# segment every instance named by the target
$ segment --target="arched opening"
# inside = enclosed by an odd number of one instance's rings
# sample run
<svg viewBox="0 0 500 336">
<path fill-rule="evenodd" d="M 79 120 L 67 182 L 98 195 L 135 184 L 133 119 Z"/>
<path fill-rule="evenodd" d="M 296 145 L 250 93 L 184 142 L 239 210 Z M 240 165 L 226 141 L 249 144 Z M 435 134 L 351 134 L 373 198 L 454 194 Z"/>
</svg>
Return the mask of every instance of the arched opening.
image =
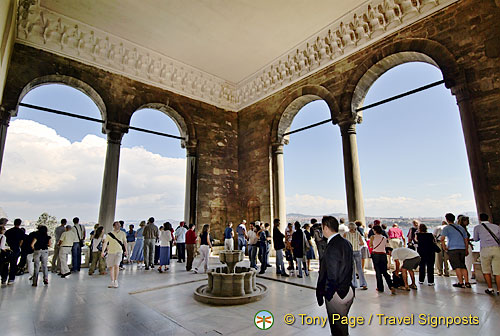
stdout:
<svg viewBox="0 0 500 336">
<path fill-rule="evenodd" d="M 131 131 L 123 136 L 121 152 L 116 217 L 123 219 L 126 223 L 138 225 L 141 220 L 146 220 L 150 217 L 154 217 L 158 225 L 169 220 L 175 228 L 179 222 L 184 220 L 185 204 L 186 162 L 186 150 L 181 147 L 181 140 L 166 138 L 156 135 Z M 159 132 L 186 137 L 187 132 L 183 119 L 176 119 L 176 115 L 172 116 L 173 109 L 158 105 L 148 105 L 139 109 L 132 114 L 130 125 Z"/>
<path fill-rule="evenodd" d="M 359 147 L 359 155 L 367 220 L 373 220 L 375 216 L 406 224 L 408 218 L 422 217 L 424 222 L 430 227 L 439 225 L 442 217 L 448 212 L 459 214 L 464 213 L 476 215 L 474 198 L 463 133 L 460 120 L 460 114 L 454 98 L 444 84 L 428 90 L 364 111 L 363 121 L 358 127 L 357 135 Z M 352 104 L 353 110 L 357 108 L 423 85 L 440 80 L 443 76 L 436 63 L 426 55 L 414 52 L 403 52 L 386 57 L 369 69 L 359 82 L 354 92 Z"/>
<path fill-rule="evenodd" d="M 103 163 L 106 150 L 106 142 L 100 124 L 47 113 L 19 106 L 16 117 L 11 120 L 7 137 L 0 183 L 2 190 L 0 201 L 4 210 L 11 218 L 21 217 L 30 228 L 35 223 L 39 215 L 45 212 L 58 218 L 67 218 L 80 217 L 82 225 L 96 222 L 99 208 L 99 201 L 103 170 Z M 96 92 L 83 82 L 63 76 L 54 77 L 48 76 L 36 80 L 28 84 L 19 98 L 20 102 L 66 111 L 100 120 L 105 113 L 104 104 Z M 76 87 L 65 85 L 73 83 Z"/>
<path fill-rule="evenodd" d="M 346 213 L 345 192 L 345 182 L 343 177 L 342 148 L 340 133 L 337 127 L 329 123 L 291 135 L 288 143 L 284 148 L 286 198 L 287 222 L 300 221 L 301 223 L 308 222 L 312 217 L 321 218 L 322 215 L 335 213 L 342 216 Z M 317 100 L 304 105 L 293 118 L 290 129 L 294 130 L 331 118 L 329 107 L 324 100 Z"/>
<path fill-rule="evenodd" d="M 314 175 L 312 183 L 310 178 L 318 169 L 322 170 L 327 169 L 328 163 L 320 162 L 330 155 L 319 152 L 325 148 L 335 148 L 335 138 L 339 135 L 326 125 L 292 135 L 294 146 L 283 146 L 290 142 L 289 131 L 295 129 L 329 119 L 336 121 L 339 110 L 331 94 L 324 88 L 320 86 L 311 86 L 299 89 L 287 100 L 283 102 L 282 107 L 283 112 L 275 122 L 273 127 L 272 164 L 273 198 L 273 212 L 275 218 L 280 218 L 281 228 L 285 228 L 287 221 L 296 220 L 300 218 L 287 218 L 287 213 L 293 213 L 308 212 L 301 215 L 317 215 L 310 212 L 318 211 L 318 215 L 324 212 L 315 205 L 314 209 L 308 208 L 307 204 L 311 205 L 319 200 L 325 205 L 332 202 L 323 195 L 318 195 L 318 190 L 314 190 L 315 186 L 323 191 L 322 186 L 329 185 L 323 183 L 315 178 L 319 175 Z M 322 141 L 328 144 L 324 147 L 317 145 Z M 288 187 L 285 195 L 285 180 Z M 285 170 L 285 157 L 287 161 Z M 283 155 L 286 150 L 287 156 Z M 289 201 L 289 206 L 285 204 Z"/>
</svg>

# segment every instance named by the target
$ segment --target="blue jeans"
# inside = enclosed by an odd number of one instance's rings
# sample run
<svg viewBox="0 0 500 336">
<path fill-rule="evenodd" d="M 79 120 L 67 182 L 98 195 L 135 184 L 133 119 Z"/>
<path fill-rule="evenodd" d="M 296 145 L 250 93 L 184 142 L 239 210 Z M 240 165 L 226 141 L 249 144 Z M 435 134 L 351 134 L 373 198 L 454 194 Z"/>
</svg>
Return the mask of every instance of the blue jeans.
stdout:
<svg viewBox="0 0 500 336">
<path fill-rule="evenodd" d="M 244 256 L 245 254 L 246 239 L 243 237 L 238 237 L 238 249 L 243 251 Z"/>
<path fill-rule="evenodd" d="M 360 287 L 365 287 L 368 285 L 367 284 L 362 267 L 361 258 L 361 252 L 359 251 L 353 251 L 353 255 L 354 263 L 353 271 L 352 284 L 354 288 L 358 288 L 357 283 L 356 274 L 356 272 L 359 276 Z"/>
<path fill-rule="evenodd" d="M 279 274 L 284 274 L 286 273 L 284 265 L 282 249 L 278 249 L 280 250 L 276 250 L 276 272 Z"/>
<path fill-rule="evenodd" d="M 185 243 L 177 243 L 177 255 L 178 261 L 184 261 L 186 260 L 185 255 Z"/>
<path fill-rule="evenodd" d="M 80 271 L 81 265 L 81 248 L 79 242 L 74 242 L 73 244 L 71 253 L 72 257 L 72 267 L 71 271 Z"/>
<path fill-rule="evenodd" d="M 257 269 L 256 261 L 258 248 L 257 247 L 256 245 L 249 245 L 248 248 L 249 257 L 250 261 L 250 267 L 253 268 Z"/>
</svg>

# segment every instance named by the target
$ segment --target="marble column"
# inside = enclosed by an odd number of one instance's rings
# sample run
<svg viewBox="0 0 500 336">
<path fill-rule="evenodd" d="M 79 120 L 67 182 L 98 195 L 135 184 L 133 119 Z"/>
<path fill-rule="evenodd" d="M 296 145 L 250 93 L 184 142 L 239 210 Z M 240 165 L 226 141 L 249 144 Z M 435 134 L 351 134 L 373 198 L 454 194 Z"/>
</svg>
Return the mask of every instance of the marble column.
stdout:
<svg viewBox="0 0 500 336">
<path fill-rule="evenodd" d="M 112 130 L 107 132 L 107 147 L 104 171 L 101 198 L 99 216 L 99 224 L 104 227 L 105 232 L 108 232 L 112 230 L 112 225 L 115 219 L 115 215 L 117 196 L 118 177 L 119 169 L 120 152 L 121 140 L 124 133 L 116 130 Z"/>
<path fill-rule="evenodd" d="M 342 139 L 344 167 L 346 192 L 347 200 L 348 216 L 349 222 L 353 222 L 359 220 L 365 223 L 365 217 L 361 182 L 360 169 L 358 157 L 356 134 L 356 123 L 348 122 L 340 124 Z"/>
<path fill-rule="evenodd" d="M 1 111 L 0 114 L 0 166 L 0 173 L 1 171 L 3 159 L 4 151 L 6 140 L 7 132 L 11 116 L 11 114 L 10 113 Z"/>
<path fill-rule="evenodd" d="M 274 217 L 280 218 L 280 229 L 283 233 L 287 225 L 286 210 L 285 185 L 284 168 L 284 145 L 281 143 L 276 143 L 272 145 L 273 171 L 273 199 Z"/>
<path fill-rule="evenodd" d="M 469 93 L 465 85 L 458 85 L 451 88 L 452 93 L 456 98 L 459 109 L 461 121 L 469 164 L 474 193 L 476 204 L 476 209 L 478 214 L 485 213 L 498 222 L 500 216 L 495 216 L 493 209 L 494 205 L 489 196 L 488 185 L 486 176 L 488 171 L 483 164 L 476 125 L 474 117 L 473 110 Z M 498 204 L 495 207 L 497 210 L 500 205 Z"/>
<path fill-rule="evenodd" d="M 186 178 L 185 201 L 185 205 L 184 219 L 187 225 L 192 224 L 196 224 L 196 212 L 197 190 L 197 161 L 196 146 L 186 146 L 187 153 L 186 162 Z"/>
</svg>

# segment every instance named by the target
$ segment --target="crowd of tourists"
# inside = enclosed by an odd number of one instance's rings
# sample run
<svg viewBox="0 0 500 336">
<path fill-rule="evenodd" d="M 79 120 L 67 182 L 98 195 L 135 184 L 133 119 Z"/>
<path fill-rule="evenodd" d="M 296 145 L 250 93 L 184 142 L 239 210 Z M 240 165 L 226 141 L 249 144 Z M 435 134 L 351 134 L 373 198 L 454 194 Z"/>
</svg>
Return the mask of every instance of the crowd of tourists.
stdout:
<svg viewBox="0 0 500 336">
<path fill-rule="evenodd" d="M 445 215 L 446 220 L 431 233 L 425 225 L 415 219 L 406 236 L 396 223 L 389 229 L 377 219 L 367 227 L 360 221 L 346 223 L 342 217 L 339 222 L 338 234 L 349 242 L 353 256 L 352 287 L 364 290 L 368 289 L 365 273 L 366 260 L 371 259 L 376 277 L 376 291 L 384 292 L 384 282 L 394 295 L 397 288 L 408 291 L 418 289 L 414 271 L 419 268 L 418 281 L 421 286 L 427 280 L 428 286 L 434 286 L 434 270 L 436 266 L 438 276 L 450 276 L 448 262 L 458 278 L 452 286 L 460 288 L 471 288 L 470 278 L 474 277 L 471 241 L 480 241 L 482 271 L 488 286 L 485 293 L 494 294 L 492 282 L 496 282 L 498 295 L 500 288 L 500 227 L 489 222 L 486 214 L 480 214 L 480 225 L 475 226 L 473 237 L 468 233 L 469 217 L 460 215 L 455 221 L 455 216 L 449 213 Z M 213 241 L 208 224 L 204 225 L 198 235 L 193 224 L 187 227 L 183 221 L 174 229 L 169 221 L 158 227 L 152 217 L 146 221 L 142 221 L 136 231 L 134 225 L 129 225 L 127 230 L 123 221 L 113 222 L 113 231 L 105 233 L 103 227 L 97 223 L 89 235 L 89 275 L 93 275 L 97 269 L 100 275 L 109 274 L 111 279 L 109 287 L 118 288 L 118 274 L 125 264 L 136 264 L 138 269 L 149 270 L 156 269 L 159 273 L 169 272 L 174 244 L 178 263 L 186 263 L 185 270 L 200 273 L 207 273 Z M 2 285 L 15 283 L 15 277 L 28 272 L 33 286 L 38 286 L 39 270 L 43 273 L 43 283 L 48 285 L 48 270 L 49 246 L 54 246 L 51 270 L 64 278 L 81 269 L 82 249 L 87 237 L 85 228 L 76 216 L 70 226 L 64 218 L 53 233 L 49 233 L 46 226 L 41 225 L 33 232 L 26 235 L 21 219 L 15 219 L 13 228 L 5 230 L 6 219 L 0 219 L 0 270 Z M 291 275 L 301 278 L 311 273 L 311 260 L 323 258 L 327 244 L 322 225 L 315 218 L 303 225 L 298 222 L 288 224 L 283 233 L 280 228 L 280 219 L 274 219 L 272 233 L 270 223 L 242 221 L 235 229 L 230 221 L 223 233 L 224 250 L 239 249 L 248 255 L 250 266 L 263 274 L 272 266 L 269 261 L 270 249 L 274 248 L 276 258 L 275 271 L 277 275 L 287 277 Z M 194 268 L 193 262 L 197 252 L 201 256 Z M 71 270 L 67 264 L 71 255 Z"/>
</svg>

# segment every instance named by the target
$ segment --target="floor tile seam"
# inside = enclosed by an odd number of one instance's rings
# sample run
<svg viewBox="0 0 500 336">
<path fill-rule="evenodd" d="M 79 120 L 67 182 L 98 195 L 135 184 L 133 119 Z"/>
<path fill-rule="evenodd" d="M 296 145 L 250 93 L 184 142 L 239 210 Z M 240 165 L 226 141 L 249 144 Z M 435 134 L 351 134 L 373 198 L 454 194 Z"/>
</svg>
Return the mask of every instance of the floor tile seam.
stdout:
<svg viewBox="0 0 500 336">
<path fill-rule="evenodd" d="M 204 281 L 208 279 L 206 278 L 202 278 L 204 279 L 199 279 L 187 281 L 179 283 L 177 283 L 161 286 L 150 288 L 134 291 L 128 293 L 129 295 L 133 295 L 145 293 L 163 289 L 179 286 L 189 284 Z"/>
<path fill-rule="evenodd" d="M 313 290 L 316 290 L 316 287 L 311 286 L 303 284 L 295 283 L 293 282 L 280 279 L 273 278 L 269 276 L 257 275 L 257 277 L 263 279 L 278 282 L 292 285 L 296 286 Z"/>
</svg>

